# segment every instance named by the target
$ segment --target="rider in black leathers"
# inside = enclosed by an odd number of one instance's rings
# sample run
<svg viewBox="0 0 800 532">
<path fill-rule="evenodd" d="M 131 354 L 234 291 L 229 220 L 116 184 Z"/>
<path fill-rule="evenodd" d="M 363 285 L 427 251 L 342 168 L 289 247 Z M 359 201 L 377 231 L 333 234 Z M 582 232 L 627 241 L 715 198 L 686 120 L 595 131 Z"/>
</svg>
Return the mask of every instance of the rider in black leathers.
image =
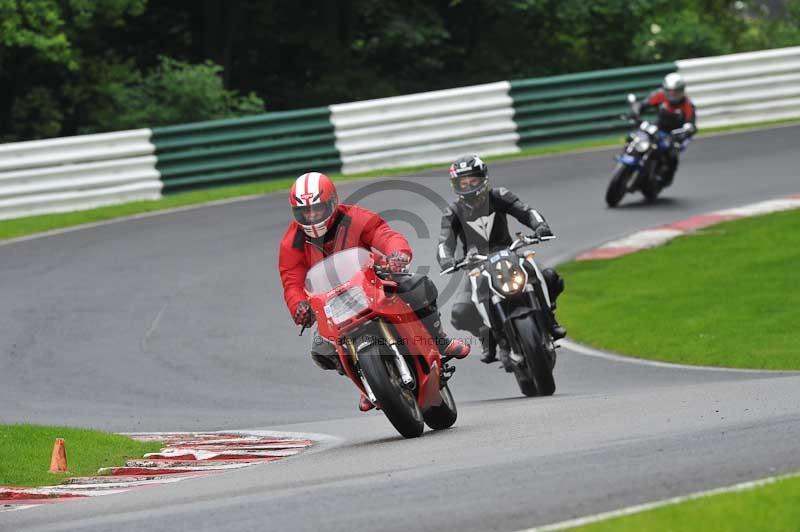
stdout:
<svg viewBox="0 0 800 532">
<path fill-rule="evenodd" d="M 451 186 L 458 197 L 443 213 L 437 256 L 441 269 L 446 270 L 456 264 L 455 255 L 457 243 L 461 239 L 464 254 L 473 253 L 485 254 L 508 247 L 513 241 L 510 235 L 506 215 L 510 214 L 520 222 L 533 230 L 537 237 L 551 236 L 552 232 L 541 215 L 505 188 L 489 188 L 487 166 L 476 154 L 458 158 L 450 167 Z M 466 276 L 453 305 L 451 322 L 456 329 L 468 331 L 480 339 L 483 349 L 481 360 L 487 364 L 495 360 L 498 346 L 507 353 L 507 343 L 500 333 L 486 327 L 477 309 L 471 300 L 471 286 Z M 551 302 L 551 333 L 555 339 L 563 338 L 567 331 L 557 323 L 554 313 L 556 297 L 563 291 L 564 283 L 560 276 L 551 268 L 541 270 Z"/>
</svg>

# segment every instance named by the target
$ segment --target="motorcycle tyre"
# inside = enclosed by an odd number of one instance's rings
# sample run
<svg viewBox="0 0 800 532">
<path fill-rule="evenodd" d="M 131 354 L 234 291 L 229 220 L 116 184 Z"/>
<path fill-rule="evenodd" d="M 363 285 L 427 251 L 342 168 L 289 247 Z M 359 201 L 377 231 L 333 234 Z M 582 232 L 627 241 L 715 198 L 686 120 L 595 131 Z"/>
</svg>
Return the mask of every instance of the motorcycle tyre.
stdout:
<svg viewBox="0 0 800 532">
<path fill-rule="evenodd" d="M 608 206 L 613 208 L 617 206 L 624 196 L 627 189 L 627 184 L 633 173 L 633 168 L 622 164 L 618 164 L 612 176 L 612 178 L 607 188 L 605 199 Z"/>
<path fill-rule="evenodd" d="M 513 325 L 530 371 L 538 395 L 545 396 L 553 395 L 556 388 L 553 372 L 556 354 L 554 349 L 548 349 L 543 335 L 531 315 L 513 320 Z M 523 394 L 527 395 L 518 374 L 517 379 Z"/>
<path fill-rule="evenodd" d="M 403 386 L 392 362 L 393 357 L 379 345 L 372 345 L 364 353 L 360 353 L 358 358 L 361 370 L 382 410 L 390 422 L 401 435 L 406 438 L 420 437 L 424 430 L 424 419 L 413 392 L 407 388 Z"/>
<path fill-rule="evenodd" d="M 442 398 L 442 403 L 438 406 L 429 408 L 423 415 L 424 421 L 431 429 L 440 430 L 450 428 L 456 421 L 458 413 L 455 402 L 447 384 L 445 384 L 440 391 Z"/>
</svg>

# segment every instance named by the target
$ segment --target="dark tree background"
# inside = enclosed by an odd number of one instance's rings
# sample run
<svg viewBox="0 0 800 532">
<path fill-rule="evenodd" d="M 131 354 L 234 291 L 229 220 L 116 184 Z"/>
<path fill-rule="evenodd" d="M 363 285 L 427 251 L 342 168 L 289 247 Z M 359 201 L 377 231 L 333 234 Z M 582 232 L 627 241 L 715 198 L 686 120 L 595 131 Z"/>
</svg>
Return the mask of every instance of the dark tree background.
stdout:
<svg viewBox="0 0 800 532">
<path fill-rule="evenodd" d="M 330 104 L 495 81 L 673 60 L 683 58 L 800 44 L 800 0 L 731 1 L 727 0 L 305 0 L 283 1 L 267 0 L 0 0 L 0 140 L 8 141 L 160 125 Z"/>
</svg>

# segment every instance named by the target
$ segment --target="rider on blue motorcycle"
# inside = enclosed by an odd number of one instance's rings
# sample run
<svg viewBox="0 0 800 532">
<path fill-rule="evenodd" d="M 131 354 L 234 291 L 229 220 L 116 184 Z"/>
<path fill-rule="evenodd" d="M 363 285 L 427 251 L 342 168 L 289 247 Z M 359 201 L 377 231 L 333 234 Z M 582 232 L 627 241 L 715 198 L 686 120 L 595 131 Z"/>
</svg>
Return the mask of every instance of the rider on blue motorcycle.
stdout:
<svg viewBox="0 0 800 532">
<path fill-rule="evenodd" d="M 638 117 L 642 112 L 655 107 L 658 115 L 657 124 L 660 130 L 668 133 L 674 130 L 683 128 L 685 132 L 678 138 L 674 138 L 673 148 L 668 153 L 668 170 L 661 176 L 663 188 L 669 186 L 672 182 L 679 163 L 678 155 L 688 144 L 697 131 L 695 106 L 686 95 L 686 84 L 682 76 L 677 73 L 671 73 L 664 78 L 662 88 L 653 92 L 646 101 L 634 106 L 634 114 Z"/>
</svg>

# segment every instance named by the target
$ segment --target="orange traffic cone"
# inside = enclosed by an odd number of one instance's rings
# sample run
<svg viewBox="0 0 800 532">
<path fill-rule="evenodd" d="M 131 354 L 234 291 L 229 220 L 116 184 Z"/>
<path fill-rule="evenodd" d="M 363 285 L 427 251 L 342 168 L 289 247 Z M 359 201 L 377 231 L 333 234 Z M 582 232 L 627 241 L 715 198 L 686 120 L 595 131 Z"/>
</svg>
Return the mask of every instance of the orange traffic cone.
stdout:
<svg viewBox="0 0 800 532">
<path fill-rule="evenodd" d="M 67 463 L 64 442 L 63 438 L 57 438 L 54 444 L 51 457 L 51 462 L 49 471 L 52 473 L 62 473 L 67 472 Z"/>
</svg>

